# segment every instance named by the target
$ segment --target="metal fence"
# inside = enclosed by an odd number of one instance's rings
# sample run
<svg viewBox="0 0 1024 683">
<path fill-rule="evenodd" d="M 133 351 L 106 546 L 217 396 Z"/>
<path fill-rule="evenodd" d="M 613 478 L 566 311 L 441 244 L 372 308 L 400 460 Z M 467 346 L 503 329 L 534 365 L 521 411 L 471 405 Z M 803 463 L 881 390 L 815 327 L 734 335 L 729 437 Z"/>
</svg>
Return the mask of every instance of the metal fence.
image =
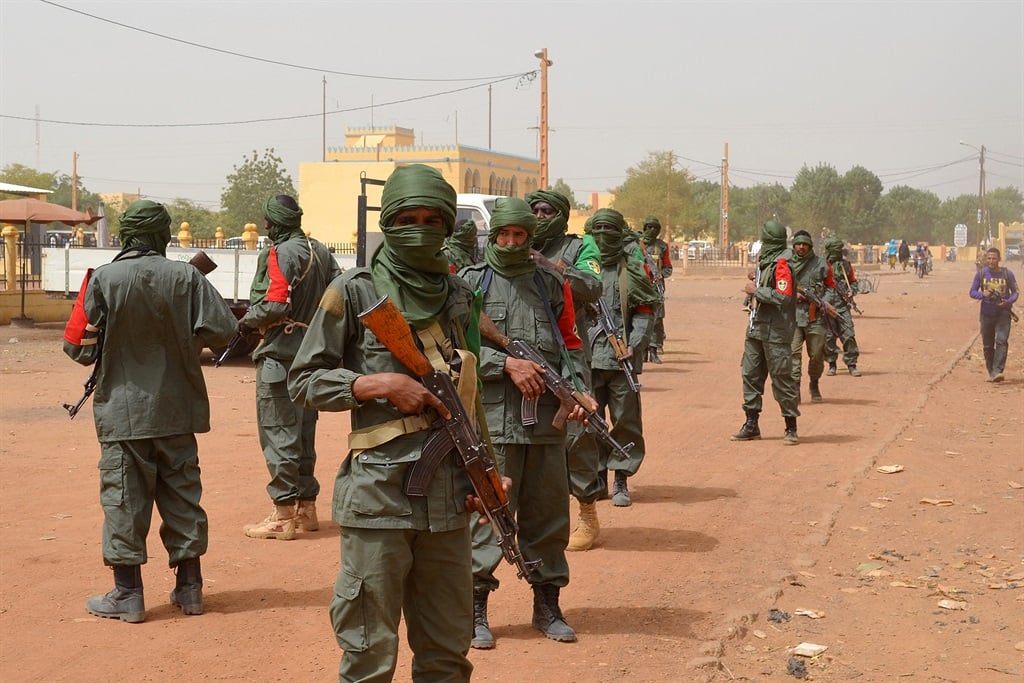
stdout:
<svg viewBox="0 0 1024 683">
<path fill-rule="evenodd" d="M 26 241 L 20 235 L 16 245 L 15 267 L 13 272 L 8 272 L 8 248 L 6 240 L 0 240 L 0 280 L 3 284 L 3 289 L 7 289 L 9 281 L 14 281 L 18 289 L 40 289 L 42 284 L 42 247 L 47 246 L 43 243 Z"/>
</svg>

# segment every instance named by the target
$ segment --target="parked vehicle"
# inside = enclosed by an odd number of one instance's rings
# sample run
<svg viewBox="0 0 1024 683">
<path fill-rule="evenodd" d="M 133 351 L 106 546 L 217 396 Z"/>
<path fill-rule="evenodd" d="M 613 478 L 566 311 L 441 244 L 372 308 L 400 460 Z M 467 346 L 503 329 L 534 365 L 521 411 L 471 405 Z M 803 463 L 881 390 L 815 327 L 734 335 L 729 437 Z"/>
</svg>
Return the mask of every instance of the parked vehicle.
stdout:
<svg viewBox="0 0 1024 683">
<path fill-rule="evenodd" d="M 229 238 L 224 241 L 224 248 L 229 249 L 246 249 L 246 244 L 242 237 L 237 236 Z M 256 249 L 260 250 L 271 243 L 268 236 L 258 236 Z"/>
<path fill-rule="evenodd" d="M 712 242 L 708 240 L 692 240 L 688 242 L 687 255 L 688 260 L 693 260 L 699 258 L 703 258 L 707 255 L 710 256 L 712 246 Z"/>
</svg>

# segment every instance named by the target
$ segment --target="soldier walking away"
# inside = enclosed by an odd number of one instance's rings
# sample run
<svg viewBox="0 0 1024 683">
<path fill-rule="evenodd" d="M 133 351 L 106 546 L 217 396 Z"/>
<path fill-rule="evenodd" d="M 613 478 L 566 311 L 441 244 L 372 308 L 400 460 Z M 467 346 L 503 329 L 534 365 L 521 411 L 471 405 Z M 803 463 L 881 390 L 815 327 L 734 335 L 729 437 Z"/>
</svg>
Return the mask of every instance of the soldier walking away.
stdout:
<svg viewBox="0 0 1024 683">
<path fill-rule="evenodd" d="M 843 256 L 844 240 L 831 236 L 825 243 L 826 256 L 832 268 L 835 288 L 826 292 L 826 300 L 834 306 L 837 312 L 836 333 L 829 332 L 826 339 L 825 358 L 828 364 L 827 376 L 835 376 L 837 372 L 837 363 L 839 355 L 838 342 L 842 342 L 843 352 L 843 361 L 848 369 L 850 376 L 859 377 L 863 374 L 858 370 L 859 348 L 855 335 L 855 329 L 852 314 L 853 298 L 858 292 L 858 283 L 852 264 Z"/>
<path fill-rule="evenodd" d="M 664 283 L 673 274 L 673 265 L 666 242 L 658 237 L 663 229 L 657 216 L 651 215 L 644 220 L 641 240 L 645 247 L 647 255 L 650 260 L 651 275 L 660 293 L 664 299 Z M 647 360 L 656 364 L 663 363 L 658 353 L 663 351 L 665 340 L 664 320 L 666 312 L 666 306 L 663 300 L 656 312 L 652 341 L 647 350 Z"/>
<path fill-rule="evenodd" d="M 230 342 L 236 326 L 235 318 L 219 293 L 195 266 L 165 258 L 172 219 L 163 205 L 147 200 L 133 202 L 120 217 L 120 238 L 124 248 L 107 264 L 86 275 L 64 333 L 63 350 L 70 358 L 84 365 L 99 364 L 93 406 L 94 418 L 100 445 L 100 501 L 104 514 L 102 538 L 103 563 L 113 568 L 114 590 L 89 599 L 85 607 L 90 614 L 135 623 L 144 621 L 145 611 L 141 565 L 148 561 L 146 541 L 151 523 L 154 503 L 161 518 L 160 536 L 177 579 L 169 601 L 189 616 L 203 613 L 201 559 L 208 547 L 208 518 L 200 503 L 202 488 L 195 434 L 210 431 L 209 402 L 198 350 L 204 347 L 224 347 Z"/>
<path fill-rule="evenodd" d="M 742 359 L 743 404 L 746 420 L 739 431 L 730 438 L 736 442 L 760 439 L 759 419 L 766 379 L 771 376 L 773 395 L 780 407 L 785 423 L 784 444 L 798 445 L 797 427 L 798 407 L 798 388 L 794 381 L 792 366 L 792 342 L 796 325 L 796 307 L 795 284 L 789 263 L 793 255 L 786 247 L 786 226 L 776 221 L 769 221 L 762 227 L 762 244 L 756 271 L 752 272 L 744 290 L 753 300 Z"/>
<path fill-rule="evenodd" d="M 238 325 L 239 334 L 245 336 L 258 329 L 263 335 L 262 342 L 252 355 L 256 366 L 256 400 L 259 441 L 270 476 L 266 489 L 275 508 L 262 522 L 245 526 L 244 534 L 251 538 L 292 540 L 297 531 L 317 531 L 319 526 L 315 503 L 321 487 L 315 477 L 317 411 L 293 403 L 287 393 L 287 374 L 309 323 L 327 286 L 341 271 L 328 249 L 316 240 L 306 236 L 301 227 L 302 210 L 293 198 L 286 194 L 266 199 L 263 207 L 265 225 L 271 244 L 260 252 L 250 292 L 250 307 Z"/>
<path fill-rule="evenodd" d="M 537 230 L 533 238 L 533 256 L 538 265 L 551 269 L 567 282 L 571 292 L 577 326 L 576 332 L 582 343 L 583 364 L 576 368 L 586 388 L 592 387 L 591 368 L 591 351 L 587 327 L 584 323 L 587 305 L 595 303 L 602 294 L 600 253 L 591 235 L 580 236 L 568 233 L 567 222 L 571 208 L 569 198 L 550 190 L 537 190 L 525 197 L 537 218 Z M 566 551 L 585 551 L 591 548 L 599 535 L 600 527 L 596 503 L 604 489 L 598 478 L 600 452 L 594 435 L 579 422 L 571 421 L 566 424 L 566 444 L 570 493 L 578 502 L 579 512 L 576 524 L 569 538 Z"/>
<path fill-rule="evenodd" d="M 826 259 L 814 253 L 812 236 L 805 229 L 794 233 L 792 249 L 794 253 L 791 265 L 797 289 L 796 324 L 792 344 L 793 377 L 798 395 L 801 389 L 802 351 L 806 344 L 808 361 L 809 389 L 812 402 L 821 402 L 823 398 L 820 392 L 819 381 L 824 369 L 824 349 L 829 324 L 836 324 L 828 316 L 828 310 L 821 306 L 826 290 L 835 288 L 831 267 Z"/>
</svg>

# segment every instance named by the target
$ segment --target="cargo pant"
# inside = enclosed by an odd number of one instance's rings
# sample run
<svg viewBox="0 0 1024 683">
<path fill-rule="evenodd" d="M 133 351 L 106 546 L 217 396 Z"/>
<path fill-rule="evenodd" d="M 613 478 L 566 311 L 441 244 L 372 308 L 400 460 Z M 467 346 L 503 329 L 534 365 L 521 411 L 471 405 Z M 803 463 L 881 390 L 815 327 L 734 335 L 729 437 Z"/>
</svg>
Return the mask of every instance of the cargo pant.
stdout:
<svg viewBox="0 0 1024 683">
<path fill-rule="evenodd" d="M 473 630 L 472 587 L 469 528 L 441 532 L 419 531 L 411 529 L 382 529 L 342 527 L 340 537 L 342 561 L 329 611 L 337 642 L 344 651 L 339 667 L 339 682 L 388 683 L 394 679 L 399 647 L 399 624 L 404 614 L 409 645 L 413 653 L 412 681 L 458 683 L 469 682 L 473 667 L 467 657 Z"/>
<path fill-rule="evenodd" d="M 184 434 L 162 438 L 107 442 L 101 443 L 100 472 L 100 499 L 104 514 L 102 545 L 104 563 L 111 566 L 128 566 L 146 564 L 147 558 L 146 541 L 151 524 L 154 502 L 161 519 L 159 533 L 172 567 L 184 560 L 199 557 L 206 552 L 208 544 L 208 518 L 200 503 L 202 491 L 197 444 L 194 434 Z"/>
<path fill-rule="evenodd" d="M 575 421 L 566 421 L 566 446 L 569 488 L 570 494 L 580 502 L 589 504 L 597 501 L 604 490 L 603 484 L 599 479 L 600 455 L 599 444 L 595 436 L 582 423 Z M 586 386 L 592 386 L 592 381 L 590 367 L 577 368 Z"/>
<path fill-rule="evenodd" d="M 743 387 L 743 411 L 761 413 L 763 406 L 763 394 L 767 378 L 771 376 L 773 397 L 779 405 L 783 417 L 796 417 L 800 414 L 797 406 L 799 393 L 798 386 L 794 381 L 792 362 L 792 344 L 762 341 L 748 336 L 745 340 L 745 345 L 741 363 Z"/>
<path fill-rule="evenodd" d="M 598 411 L 602 413 L 607 408 L 612 437 L 620 444 L 625 445 L 631 442 L 635 445 L 629 450 L 629 457 L 625 458 L 599 442 L 600 456 L 599 470 L 624 471 L 629 477 L 637 472 L 645 455 L 645 442 L 643 434 L 642 411 L 640 394 L 631 390 L 622 370 L 605 370 L 596 368 L 592 370 L 593 386 L 593 396 L 598 405 Z"/>
<path fill-rule="evenodd" d="M 827 332 L 825 328 L 815 323 L 804 327 L 797 327 L 795 331 L 792 346 L 792 365 L 794 382 L 797 392 L 800 391 L 802 371 L 802 352 L 806 343 L 808 361 L 808 375 L 811 380 L 817 380 L 822 376 L 824 368 L 824 352 Z"/>
<path fill-rule="evenodd" d="M 287 377 L 288 367 L 284 362 L 271 358 L 262 358 L 257 365 L 257 419 L 259 440 L 270 476 L 267 491 L 275 505 L 287 505 L 298 500 L 316 500 L 321 487 L 314 475 L 316 461 L 315 440 L 318 412 L 293 403 L 287 391 Z"/>
<path fill-rule="evenodd" d="M 859 357 L 859 348 L 855 336 L 854 324 L 851 312 L 848 308 L 844 310 L 838 310 L 838 317 L 836 321 L 840 333 L 838 340 L 842 342 L 843 350 L 843 362 L 848 367 L 856 367 Z M 830 366 L 836 364 L 839 354 L 836 335 L 828 334 L 825 345 L 825 359 Z"/>
</svg>

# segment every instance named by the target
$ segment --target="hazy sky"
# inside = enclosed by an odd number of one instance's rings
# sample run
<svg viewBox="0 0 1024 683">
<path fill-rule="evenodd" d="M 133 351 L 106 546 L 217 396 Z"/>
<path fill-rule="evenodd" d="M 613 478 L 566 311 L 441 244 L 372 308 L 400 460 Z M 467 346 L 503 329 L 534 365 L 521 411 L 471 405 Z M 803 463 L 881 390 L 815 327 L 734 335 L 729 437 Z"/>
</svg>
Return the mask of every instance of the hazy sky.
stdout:
<svg viewBox="0 0 1024 683">
<path fill-rule="evenodd" d="M 70 174 L 75 150 L 84 186 L 92 192 L 137 192 L 161 201 L 184 197 L 216 209 L 227 176 L 251 151 L 274 147 L 297 185 L 299 162 L 321 160 L 325 76 L 327 145 L 341 146 L 346 126 L 393 125 L 414 128 L 419 143 L 460 143 L 500 151 L 537 158 L 540 81 L 514 77 L 537 69 L 536 49 L 549 49 L 550 177 L 565 179 L 581 200 L 622 183 L 627 170 L 655 151 L 672 150 L 696 177 L 717 180 L 724 143 L 729 143 L 731 184 L 741 186 L 777 181 L 788 187 L 803 164 L 829 163 L 841 173 L 858 164 L 878 174 L 887 188 L 903 183 L 944 197 L 978 193 L 978 152 L 958 142 L 987 147 L 987 187 L 1024 186 L 1024 1 L 870 2 L 515 1 L 493 2 L 178 0 L 82 1 L 0 0 L 0 167 L 13 163 Z M 487 82 L 494 82 L 489 108 Z"/>
</svg>

